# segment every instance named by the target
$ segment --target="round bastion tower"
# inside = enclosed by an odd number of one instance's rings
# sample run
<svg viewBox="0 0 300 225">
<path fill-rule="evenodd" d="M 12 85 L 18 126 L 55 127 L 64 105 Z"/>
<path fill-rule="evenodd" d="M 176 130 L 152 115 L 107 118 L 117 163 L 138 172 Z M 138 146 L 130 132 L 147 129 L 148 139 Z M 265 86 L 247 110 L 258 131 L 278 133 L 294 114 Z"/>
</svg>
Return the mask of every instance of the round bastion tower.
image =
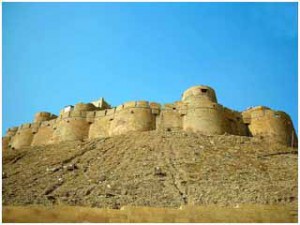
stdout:
<svg viewBox="0 0 300 225">
<path fill-rule="evenodd" d="M 90 103 L 84 104 L 86 103 L 77 103 L 74 108 L 73 106 L 68 106 L 64 108 L 61 112 L 58 120 L 56 124 L 57 124 L 56 128 L 53 134 L 51 141 L 53 143 L 55 143 L 63 141 L 75 141 L 79 140 L 81 141 L 87 138 L 88 138 L 89 129 L 90 125 L 88 121 L 86 119 L 87 114 L 89 111 L 93 111 L 97 108 L 92 104 Z"/>
<path fill-rule="evenodd" d="M 223 125 L 224 118 L 223 107 L 217 103 L 217 100 L 215 92 L 213 89 L 207 86 L 201 86 L 195 86 L 188 89 L 184 92 L 182 96 L 182 100 L 187 106 L 187 112 L 183 119 L 183 130 L 187 131 L 200 132 L 204 134 L 224 134 L 224 129 Z"/>
<path fill-rule="evenodd" d="M 264 106 L 253 107 L 248 109 L 243 112 L 243 119 L 247 122 L 250 132 L 252 136 L 261 136 L 271 140 L 271 141 L 289 146 L 296 146 L 298 141 L 297 140 L 297 136 L 291 119 L 289 115 L 282 111 L 276 111 Z"/>
<path fill-rule="evenodd" d="M 57 116 L 48 112 L 39 112 L 35 114 L 34 122 L 36 123 L 40 123 L 39 129 L 38 130 L 35 134 L 32 141 L 31 146 L 37 146 L 49 144 L 54 132 L 55 127 L 54 126 Z"/>
</svg>

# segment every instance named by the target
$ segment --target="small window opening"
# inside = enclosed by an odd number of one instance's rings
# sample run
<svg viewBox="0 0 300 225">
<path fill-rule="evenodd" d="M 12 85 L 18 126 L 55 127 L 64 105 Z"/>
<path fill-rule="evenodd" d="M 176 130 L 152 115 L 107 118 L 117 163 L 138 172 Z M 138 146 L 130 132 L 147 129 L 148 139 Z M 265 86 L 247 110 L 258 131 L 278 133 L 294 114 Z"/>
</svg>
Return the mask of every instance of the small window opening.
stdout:
<svg viewBox="0 0 300 225">
<path fill-rule="evenodd" d="M 50 126 L 50 124 L 47 124 L 47 126 Z"/>
<path fill-rule="evenodd" d="M 71 122 L 67 120 L 66 122 L 68 123 Z"/>
<path fill-rule="evenodd" d="M 113 118 L 112 118 L 110 119 L 109 120 L 109 121 L 113 121 Z"/>
<path fill-rule="evenodd" d="M 171 128 L 167 128 L 167 131 L 170 132 L 171 130 Z"/>
<path fill-rule="evenodd" d="M 176 107 L 173 107 L 173 110 L 176 110 Z"/>
<path fill-rule="evenodd" d="M 89 124 L 92 124 L 92 122 L 89 122 Z"/>
<path fill-rule="evenodd" d="M 203 93 L 206 93 L 207 91 L 207 89 L 201 89 L 202 94 Z"/>
<path fill-rule="evenodd" d="M 32 134 L 36 134 L 36 132 L 32 132 Z"/>
<path fill-rule="evenodd" d="M 134 111 L 132 109 L 131 114 L 134 114 Z"/>
</svg>

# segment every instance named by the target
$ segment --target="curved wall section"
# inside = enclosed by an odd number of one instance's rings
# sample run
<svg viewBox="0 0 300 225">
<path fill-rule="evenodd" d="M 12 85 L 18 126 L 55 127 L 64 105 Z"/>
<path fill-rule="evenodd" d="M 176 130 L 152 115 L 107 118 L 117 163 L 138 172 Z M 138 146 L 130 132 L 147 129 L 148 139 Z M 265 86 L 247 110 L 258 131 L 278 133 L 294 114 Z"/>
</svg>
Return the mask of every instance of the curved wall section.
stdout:
<svg viewBox="0 0 300 225">
<path fill-rule="evenodd" d="M 292 122 L 290 118 L 286 113 L 279 111 L 275 111 L 265 108 L 259 107 L 251 111 L 251 122 L 249 125 L 249 130 L 253 136 L 262 136 L 268 138 L 277 143 L 283 144 L 289 146 L 295 146 L 297 142 L 297 138 Z"/>
<path fill-rule="evenodd" d="M 74 108 L 74 111 L 92 111 L 96 109 L 96 107 L 91 103 L 77 103 Z"/>
<path fill-rule="evenodd" d="M 70 118 L 65 118 L 58 121 L 56 129 L 54 130 L 52 138 L 50 142 L 55 143 L 63 141 L 74 141 L 78 140 L 81 141 L 88 138 L 89 126 L 91 125 L 83 118 L 78 118 L 68 117 Z"/>
<path fill-rule="evenodd" d="M 94 122 L 90 125 L 89 132 L 89 139 L 99 138 L 108 137 L 109 135 L 110 124 L 112 120 L 113 119 L 109 117 L 101 116 L 103 117 L 95 118 Z"/>
<path fill-rule="evenodd" d="M 49 144 L 51 143 L 51 139 L 52 139 L 55 127 L 55 124 L 56 120 L 52 120 L 50 121 L 46 121 L 42 122 L 37 132 L 34 136 L 32 141 L 31 146 L 37 146 Z"/>
<path fill-rule="evenodd" d="M 223 134 L 225 131 L 223 127 L 223 122 L 224 118 L 222 106 L 218 105 L 213 106 L 215 107 L 203 107 L 191 108 L 187 110 L 187 114 L 183 117 L 183 130 L 188 131 L 196 132 L 200 132 L 204 134 Z"/>
<path fill-rule="evenodd" d="M 51 120 L 57 118 L 57 116 L 48 112 L 39 112 L 35 114 L 34 122 L 41 122 Z"/>
<path fill-rule="evenodd" d="M 168 110 L 164 109 L 166 110 L 162 110 L 158 119 L 159 129 L 164 130 L 170 131 L 175 130 L 182 130 L 183 126 L 182 119 L 181 115 L 179 114 L 177 110 L 167 109 Z"/>
<path fill-rule="evenodd" d="M 149 106 L 148 102 L 144 101 L 139 101 L 141 102 L 135 102 L 135 104 L 132 102 L 123 104 L 123 108 L 116 110 L 113 120 L 112 120 L 110 125 L 109 134 L 110 136 L 115 135 L 123 134 L 127 132 L 134 131 L 146 131 L 155 129 L 155 117 L 152 113 L 152 111 L 150 107 Z"/>
<path fill-rule="evenodd" d="M 39 124 L 40 123 L 34 123 L 30 124 L 24 124 L 19 127 L 17 132 L 15 136 L 12 139 L 11 143 L 11 147 L 17 149 L 24 147 L 30 146 L 32 142 L 34 134 L 38 130 Z"/>
<path fill-rule="evenodd" d="M 185 102 L 194 103 L 192 102 L 210 101 L 216 103 L 217 103 L 217 100 L 215 92 L 213 89 L 207 86 L 195 86 L 188 89 L 183 93 L 182 97 L 182 101 Z"/>
</svg>

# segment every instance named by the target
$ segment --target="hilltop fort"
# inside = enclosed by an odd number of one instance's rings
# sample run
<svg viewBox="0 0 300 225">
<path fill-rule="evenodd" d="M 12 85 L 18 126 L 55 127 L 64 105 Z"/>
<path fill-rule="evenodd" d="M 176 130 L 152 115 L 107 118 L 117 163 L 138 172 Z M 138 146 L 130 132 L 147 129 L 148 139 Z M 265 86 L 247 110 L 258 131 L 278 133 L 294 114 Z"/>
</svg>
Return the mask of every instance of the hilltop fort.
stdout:
<svg viewBox="0 0 300 225">
<path fill-rule="evenodd" d="M 71 105 L 63 108 L 58 116 L 47 112 L 40 112 L 36 114 L 33 123 L 22 124 L 21 126 L 9 128 L 5 137 L 2 138 L 3 149 L 18 149 L 23 147 L 53 144 L 65 141 L 88 140 L 103 137 L 108 137 L 135 131 L 163 130 L 168 131 L 180 130 L 192 132 L 197 132 L 209 135 L 219 135 L 227 133 L 232 135 L 260 137 L 288 146 L 293 146 L 297 145 L 297 139 L 291 119 L 285 112 L 273 110 L 267 107 L 262 106 L 252 107 L 242 112 L 235 111 L 218 104 L 216 95 L 214 90 L 207 86 L 195 86 L 188 89 L 183 93 L 181 101 L 162 105 L 154 102 L 142 101 L 135 101 L 127 102 L 116 107 L 111 107 L 102 97 L 100 100 L 89 103 L 79 103 L 74 106 Z"/>
</svg>

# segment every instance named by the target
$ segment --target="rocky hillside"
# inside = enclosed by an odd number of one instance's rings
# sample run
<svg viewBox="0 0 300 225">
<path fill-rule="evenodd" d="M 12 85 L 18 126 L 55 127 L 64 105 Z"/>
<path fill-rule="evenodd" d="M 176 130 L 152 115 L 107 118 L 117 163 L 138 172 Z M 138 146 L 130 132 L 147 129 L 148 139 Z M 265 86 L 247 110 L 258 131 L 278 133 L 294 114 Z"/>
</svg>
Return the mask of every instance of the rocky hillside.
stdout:
<svg viewBox="0 0 300 225">
<path fill-rule="evenodd" d="M 3 152 L 3 205 L 20 205 L 37 204 L 50 205 L 57 204 L 98 207 L 119 208 L 125 205 L 165 207 L 178 207 L 185 204 L 194 205 L 202 205 L 235 206 L 239 204 L 264 204 L 271 205 L 275 204 L 284 205 L 297 204 L 297 149 L 288 148 L 283 146 L 273 145 L 262 139 L 229 135 L 207 136 L 195 133 L 175 132 L 162 132 L 153 131 L 149 132 L 135 133 L 83 142 L 65 142 L 61 144 L 15 150 L 7 150 Z"/>
</svg>

